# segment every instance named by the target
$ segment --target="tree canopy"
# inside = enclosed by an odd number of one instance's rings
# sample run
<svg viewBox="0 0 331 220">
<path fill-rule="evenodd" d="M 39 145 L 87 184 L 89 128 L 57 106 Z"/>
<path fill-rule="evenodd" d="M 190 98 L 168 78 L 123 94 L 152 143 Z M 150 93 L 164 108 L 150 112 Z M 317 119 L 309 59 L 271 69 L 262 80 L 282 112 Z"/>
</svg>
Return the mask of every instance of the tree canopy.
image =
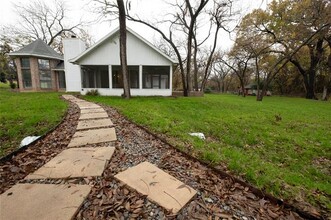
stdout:
<svg viewBox="0 0 331 220">
<path fill-rule="evenodd" d="M 232 56 L 237 57 L 244 52 L 251 59 L 256 61 L 251 63 L 255 70 L 257 82 L 263 74 L 262 80 L 267 87 L 281 70 L 291 63 L 302 76 L 307 99 L 312 99 L 316 98 L 316 79 L 319 74 L 330 75 L 330 68 L 323 68 L 323 64 L 330 56 L 330 39 L 331 33 L 330 29 L 331 21 L 331 3 L 326 0 L 304 0 L 300 1 L 288 0 L 278 1 L 274 0 L 268 6 L 266 10 L 255 10 L 244 17 L 238 28 L 236 42 L 230 53 Z M 327 86 L 331 82 L 323 82 Z M 326 81 L 331 77 L 324 77 Z"/>
</svg>

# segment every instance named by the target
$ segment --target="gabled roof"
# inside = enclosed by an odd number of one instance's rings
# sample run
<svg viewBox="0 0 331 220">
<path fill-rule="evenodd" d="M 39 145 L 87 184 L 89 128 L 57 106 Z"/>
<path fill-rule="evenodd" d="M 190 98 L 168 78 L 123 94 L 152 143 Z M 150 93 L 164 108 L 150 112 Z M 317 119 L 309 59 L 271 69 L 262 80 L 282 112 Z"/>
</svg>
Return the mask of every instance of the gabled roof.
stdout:
<svg viewBox="0 0 331 220">
<path fill-rule="evenodd" d="M 91 47 L 84 51 L 83 53 L 76 57 L 70 60 L 68 60 L 72 63 L 76 63 L 82 58 L 91 52 L 95 49 L 99 47 L 100 45 L 106 41 L 111 38 L 119 32 L 119 27 L 118 27 L 115 29 L 97 42 Z M 129 28 L 127 26 L 127 32 L 129 32 L 136 37 L 142 41 L 157 52 L 165 58 L 171 62 L 175 64 L 175 63 L 179 63 L 178 62 L 167 55 L 153 45 L 141 36 Z"/>
<path fill-rule="evenodd" d="M 59 60 L 63 60 L 63 56 L 59 54 L 52 48 L 43 41 L 41 39 L 37 39 L 37 40 L 22 48 L 17 51 L 9 53 L 9 56 L 15 57 L 24 56 L 33 56 L 42 58 L 55 59 Z"/>
</svg>

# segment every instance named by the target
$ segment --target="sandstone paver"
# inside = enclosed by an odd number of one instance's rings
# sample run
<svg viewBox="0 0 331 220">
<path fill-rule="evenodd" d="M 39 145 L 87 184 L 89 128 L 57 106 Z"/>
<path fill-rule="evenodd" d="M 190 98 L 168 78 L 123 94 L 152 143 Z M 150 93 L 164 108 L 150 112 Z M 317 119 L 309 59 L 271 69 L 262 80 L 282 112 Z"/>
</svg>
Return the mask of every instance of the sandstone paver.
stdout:
<svg viewBox="0 0 331 220">
<path fill-rule="evenodd" d="M 104 118 L 108 118 L 108 114 L 105 112 L 96 112 L 98 113 L 94 113 L 84 114 L 80 115 L 79 121 L 80 120 L 89 119 Z"/>
<path fill-rule="evenodd" d="M 190 201 L 192 197 L 196 194 L 196 191 L 189 186 L 183 183 L 160 169 L 154 165 L 148 162 L 143 162 L 120 173 L 114 177 L 126 184 L 130 187 L 136 190 L 143 195 L 147 195 L 148 199 L 155 202 L 161 206 L 168 210 L 172 210 L 174 214 L 178 212 L 183 206 Z"/>
<path fill-rule="evenodd" d="M 100 107 L 100 108 L 85 109 L 81 109 L 80 113 L 82 114 L 97 113 L 102 113 L 106 112 L 104 109 Z"/>
<path fill-rule="evenodd" d="M 0 204 L 1 206 L 0 219 L 7 220 L 21 220 L 25 219 L 42 220 L 68 220 L 72 219 L 83 202 L 85 198 L 89 194 L 91 187 L 87 185 L 64 185 L 42 184 L 18 184 L 0 195 Z"/>
<path fill-rule="evenodd" d="M 113 125 L 112 121 L 108 118 L 104 118 L 106 119 L 102 119 L 84 120 L 80 120 L 78 123 L 76 130 L 88 129 L 95 128 L 108 127 L 113 126 Z"/>
<path fill-rule="evenodd" d="M 62 95 L 63 98 L 69 100 L 76 100 L 77 98 L 72 95 Z"/>
<path fill-rule="evenodd" d="M 107 142 L 116 141 L 117 139 L 115 131 L 115 128 L 102 128 L 98 129 L 82 131 L 78 131 L 74 134 L 72 139 L 69 144 L 68 147 L 76 147 L 88 144 L 102 143 Z"/>
<path fill-rule="evenodd" d="M 80 109 L 87 109 L 100 108 L 100 106 L 96 104 L 92 103 L 76 103 Z"/>
<path fill-rule="evenodd" d="M 95 148 L 87 147 L 85 148 L 73 148 L 67 149 L 63 151 L 58 155 L 32 174 L 28 175 L 25 179 L 33 179 L 56 178 L 79 177 L 101 176 L 107 161 L 111 158 L 114 152 L 115 148 L 113 147 L 99 147 Z"/>
</svg>

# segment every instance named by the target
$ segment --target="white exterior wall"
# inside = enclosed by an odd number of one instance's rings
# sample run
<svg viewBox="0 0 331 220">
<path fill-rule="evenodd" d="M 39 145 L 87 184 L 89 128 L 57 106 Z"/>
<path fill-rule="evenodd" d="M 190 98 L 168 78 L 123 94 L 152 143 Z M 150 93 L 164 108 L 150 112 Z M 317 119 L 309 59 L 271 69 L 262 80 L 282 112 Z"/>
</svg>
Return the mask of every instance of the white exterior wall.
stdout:
<svg viewBox="0 0 331 220">
<path fill-rule="evenodd" d="M 172 67 L 173 63 L 152 48 L 147 44 L 128 31 L 127 32 L 127 61 L 128 65 L 135 65 L 139 66 L 139 89 L 131 89 L 131 95 L 136 96 L 172 96 Z M 120 65 L 119 50 L 119 34 L 117 33 L 90 51 L 78 61 L 79 65 L 108 65 L 109 75 L 109 88 L 94 88 L 99 91 L 100 95 L 115 96 L 121 96 L 123 93 L 123 89 L 116 88 L 112 88 L 112 65 Z M 143 89 L 142 74 L 142 66 L 170 66 L 169 83 L 169 89 Z M 81 88 L 80 90 L 82 95 L 85 95 L 88 91 L 94 89 L 92 88 Z M 80 79 L 79 86 L 81 86 L 81 76 L 79 70 L 79 76 L 75 74 Z M 72 80 L 71 83 L 79 83 Z M 76 67 L 80 67 L 77 64 Z"/>
<path fill-rule="evenodd" d="M 65 73 L 66 85 L 66 91 L 69 92 L 80 92 L 82 83 L 81 80 L 81 72 L 80 67 L 79 65 L 75 65 L 69 62 L 69 60 L 74 58 L 76 57 L 83 52 L 86 48 L 85 43 L 81 40 L 77 38 L 68 38 L 63 40 L 64 54 Z"/>
<path fill-rule="evenodd" d="M 156 51 L 135 36 L 129 32 L 127 32 L 127 61 L 128 65 L 173 65 L 170 61 L 161 55 Z M 120 65 L 119 50 L 119 35 L 115 34 L 112 38 L 107 40 L 101 44 L 96 48 L 79 60 L 79 65 Z"/>
</svg>

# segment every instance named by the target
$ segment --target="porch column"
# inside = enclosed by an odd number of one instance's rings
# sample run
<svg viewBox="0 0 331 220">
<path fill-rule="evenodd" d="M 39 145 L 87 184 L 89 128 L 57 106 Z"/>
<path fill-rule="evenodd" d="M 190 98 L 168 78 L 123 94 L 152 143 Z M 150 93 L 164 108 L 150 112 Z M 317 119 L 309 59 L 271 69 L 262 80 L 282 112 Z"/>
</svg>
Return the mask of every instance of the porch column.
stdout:
<svg viewBox="0 0 331 220">
<path fill-rule="evenodd" d="M 139 65 L 139 89 L 142 89 L 143 88 L 143 84 L 142 69 L 142 65 Z"/>
<path fill-rule="evenodd" d="M 169 81 L 169 88 L 172 93 L 172 82 L 173 76 L 172 78 L 173 72 L 173 65 L 170 65 Z"/>
<path fill-rule="evenodd" d="M 112 67 L 110 64 L 108 67 L 109 74 L 108 72 L 109 76 L 109 88 L 112 89 L 113 88 L 112 81 Z"/>
</svg>

